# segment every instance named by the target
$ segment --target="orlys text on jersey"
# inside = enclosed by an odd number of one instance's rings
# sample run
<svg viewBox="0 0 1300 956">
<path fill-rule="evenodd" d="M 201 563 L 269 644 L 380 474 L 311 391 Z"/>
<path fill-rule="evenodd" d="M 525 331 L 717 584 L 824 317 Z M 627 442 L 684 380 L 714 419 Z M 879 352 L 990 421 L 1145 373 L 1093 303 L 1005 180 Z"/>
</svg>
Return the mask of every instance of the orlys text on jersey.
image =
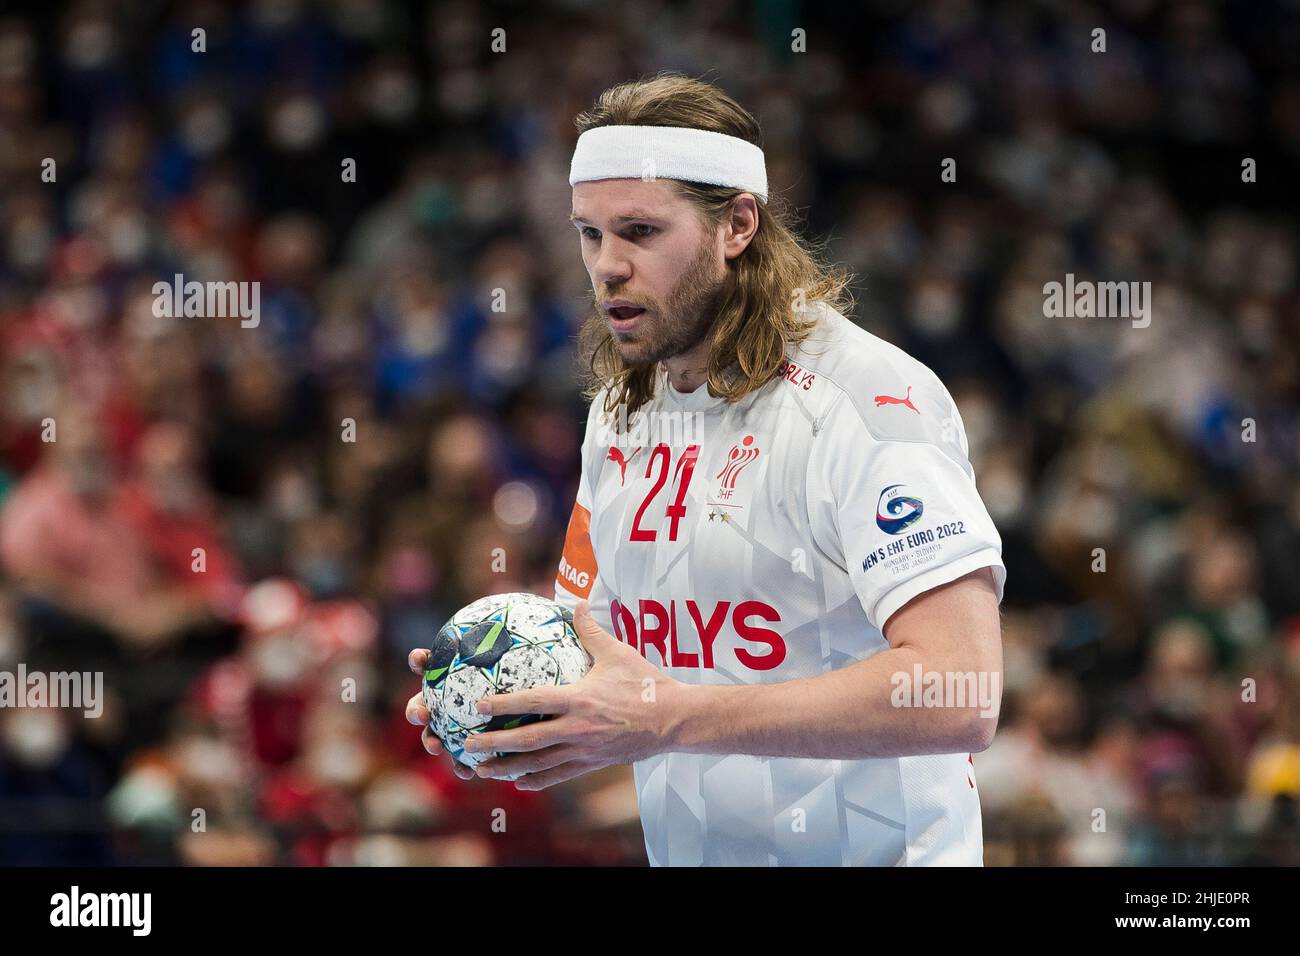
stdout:
<svg viewBox="0 0 1300 956">
<path fill-rule="evenodd" d="M 691 599 L 662 601 L 649 598 L 623 602 L 616 599 L 611 602 L 611 614 L 616 638 L 639 649 L 644 658 L 652 659 L 647 648 L 654 648 L 665 667 L 715 668 L 715 645 L 727 626 L 742 641 L 756 646 L 752 649 L 724 640 L 724 645 L 743 666 L 752 670 L 768 670 L 780 665 L 786 656 L 786 646 L 779 632 L 761 625 L 781 622 L 780 613 L 769 604 L 755 600 L 714 602 L 711 606 Z"/>
</svg>

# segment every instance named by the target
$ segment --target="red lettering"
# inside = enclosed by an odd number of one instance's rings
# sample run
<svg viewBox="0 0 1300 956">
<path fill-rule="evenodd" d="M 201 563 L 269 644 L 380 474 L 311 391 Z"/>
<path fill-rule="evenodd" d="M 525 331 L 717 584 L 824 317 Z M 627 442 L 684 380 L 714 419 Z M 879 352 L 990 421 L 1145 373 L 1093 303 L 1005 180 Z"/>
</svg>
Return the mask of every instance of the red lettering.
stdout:
<svg viewBox="0 0 1300 956">
<path fill-rule="evenodd" d="M 642 655 L 648 659 L 646 648 L 652 646 L 658 650 L 664 666 L 671 666 L 666 645 L 669 630 L 668 613 L 662 604 L 657 601 L 643 599 L 639 602 L 640 610 L 640 648 Z M 647 626 L 646 621 L 647 612 L 653 613 L 657 618 L 656 625 L 652 628 Z"/>
<path fill-rule="evenodd" d="M 681 651 L 678 646 L 675 606 L 675 602 L 670 601 L 670 611 L 669 615 L 671 630 L 671 658 L 673 662 L 672 666 L 690 667 L 695 668 L 699 666 L 699 656 L 694 653 L 689 653 Z"/>
<path fill-rule="evenodd" d="M 805 370 L 787 360 L 778 367 L 778 375 L 794 385 L 805 391 L 809 390 L 815 379 L 815 373 Z"/>
<path fill-rule="evenodd" d="M 752 599 L 733 605 L 728 601 L 714 603 L 706 623 L 700 604 L 692 599 L 683 601 L 699 638 L 699 653 L 680 647 L 677 618 L 678 602 L 670 599 L 667 606 L 655 599 L 639 599 L 637 613 L 618 600 L 611 601 L 611 616 L 615 637 L 638 650 L 649 660 L 647 648 L 656 648 L 663 665 L 668 667 L 715 668 L 714 645 L 725 624 L 730 609 L 732 629 L 742 640 L 768 647 L 768 652 L 760 655 L 739 647 L 734 651 L 740 663 L 751 670 L 764 671 L 778 667 L 787 657 L 787 648 L 781 634 L 776 630 L 750 623 L 750 618 L 758 618 L 767 623 L 780 623 L 780 614 L 773 606 Z"/>
<path fill-rule="evenodd" d="M 701 647 L 703 651 L 704 667 L 710 669 L 714 668 L 713 644 L 725 620 L 727 611 L 731 602 L 721 602 L 716 605 L 707 625 L 703 624 L 699 608 L 695 600 L 687 600 L 686 605 L 700 638 Z"/>
<path fill-rule="evenodd" d="M 769 670 L 779 665 L 786 657 L 786 647 L 779 633 L 771 629 L 751 626 L 745 621 L 748 617 L 757 616 L 770 623 L 780 621 L 780 615 L 774 608 L 762 602 L 754 601 L 744 601 L 735 607 L 732 620 L 734 629 L 741 638 L 751 642 L 768 644 L 771 648 L 771 652 L 761 656 L 755 655 L 743 648 L 736 648 L 736 655 L 742 664 L 753 670 Z"/>
<path fill-rule="evenodd" d="M 636 624 L 632 612 L 615 598 L 611 603 L 611 615 L 615 636 L 620 640 L 635 648 L 638 647 L 638 641 Z"/>
</svg>

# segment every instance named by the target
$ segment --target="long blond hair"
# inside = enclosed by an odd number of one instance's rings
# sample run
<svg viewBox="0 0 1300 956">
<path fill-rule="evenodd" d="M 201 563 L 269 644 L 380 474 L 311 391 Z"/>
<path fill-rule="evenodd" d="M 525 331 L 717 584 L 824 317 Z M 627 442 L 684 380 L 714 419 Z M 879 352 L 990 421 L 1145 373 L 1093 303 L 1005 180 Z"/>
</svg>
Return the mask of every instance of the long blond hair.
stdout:
<svg viewBox="0 0 1300 956">
<path fill-rule="evenodd" d="M 715 321 L 709 329 L 706 380 L 710 393 L 733 403 L 776 377 L 789 348 L 805 340 L 816 324 L 806 313 L 809 306 L 820 301 L 845 314 L 851 309 L 850 273 L 824 263 L 820 249 L 805 241 L 792 229 L 792 217 L 784 201 L 770 193 L 768 201 L 758 200 L 760 222 L 751 242 L 739 256 L 727 262 L 727 276 Z M 730 135 L 762 147 L 761 130 L 755 118 L 730 96 L 708 82 L 669 72 L 615 86 L 603 92 L 592 108 L 576 116 L 578 132 L 609 125 L 635 125 L 697 128 Z M 593 311 L 582 326 L 578 341 L 587 369 L 586 396 L 591 398 L 608 385 L 605 412 L 625 404 L 629 417 L 654 395 L 658 363 L 636 366 L 625 363 L 601 314 Z M 693 204 L 706 223 L 719 224 L 730 214 L 731 201 L 743 190 L 670 180 L 670 185 Z"/>
</svg>

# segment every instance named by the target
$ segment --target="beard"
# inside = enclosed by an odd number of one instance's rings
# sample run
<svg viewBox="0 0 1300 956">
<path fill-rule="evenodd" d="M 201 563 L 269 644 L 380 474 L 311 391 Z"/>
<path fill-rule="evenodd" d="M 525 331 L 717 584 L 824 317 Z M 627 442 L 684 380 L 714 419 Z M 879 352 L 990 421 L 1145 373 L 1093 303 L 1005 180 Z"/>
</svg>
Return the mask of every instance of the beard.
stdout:
<svg viewBox="0 0 1300 956">
<path fill-rule="evenodd" d="M 610 335 L 624 362 L 634 368 L 655 364 L 690 352 L 702 342 L 712 326 L 726 291 L 726 280 L 714 280 L 715 255 L 712 243 L 707 239 L 701 242 L 698 252 L 677 283 L 662 303 L 653 300 L 643 303 L 645 310 L 636 329 L 626 332 L 610 331 Z M 593 317 L 602 324 L 606 324 L 603 310 L 593 302 Z M 617 298 L 618 291 L 608 288 L 605 298 Z"/>
</svg>

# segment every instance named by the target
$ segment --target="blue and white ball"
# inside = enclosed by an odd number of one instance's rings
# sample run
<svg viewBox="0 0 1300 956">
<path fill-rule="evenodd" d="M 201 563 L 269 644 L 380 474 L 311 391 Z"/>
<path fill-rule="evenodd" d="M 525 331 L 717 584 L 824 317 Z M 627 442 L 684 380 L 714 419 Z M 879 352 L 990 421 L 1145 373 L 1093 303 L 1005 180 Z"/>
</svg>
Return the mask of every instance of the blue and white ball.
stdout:
<svg viewBox="0 0 1300 956">
<path fill-rule="evenodd" d="M 483 597 L 457 612 L 437 633 L 424 674 L 423 697 L 431 716 L 430 726 L 452 757 L 471 768 L 493 754 L 464 752 L 464 744 L 468 736 L 490 730 L 509 729 L 547 718 L 543 715 L 479 715 L 475 704 L 484 697 L 542 686 L 573 684 L 587 673 L 593 662 L 575 633 L 571 611 L 554 601 L 528 593 L 516 592 Z"/>
</svg>

